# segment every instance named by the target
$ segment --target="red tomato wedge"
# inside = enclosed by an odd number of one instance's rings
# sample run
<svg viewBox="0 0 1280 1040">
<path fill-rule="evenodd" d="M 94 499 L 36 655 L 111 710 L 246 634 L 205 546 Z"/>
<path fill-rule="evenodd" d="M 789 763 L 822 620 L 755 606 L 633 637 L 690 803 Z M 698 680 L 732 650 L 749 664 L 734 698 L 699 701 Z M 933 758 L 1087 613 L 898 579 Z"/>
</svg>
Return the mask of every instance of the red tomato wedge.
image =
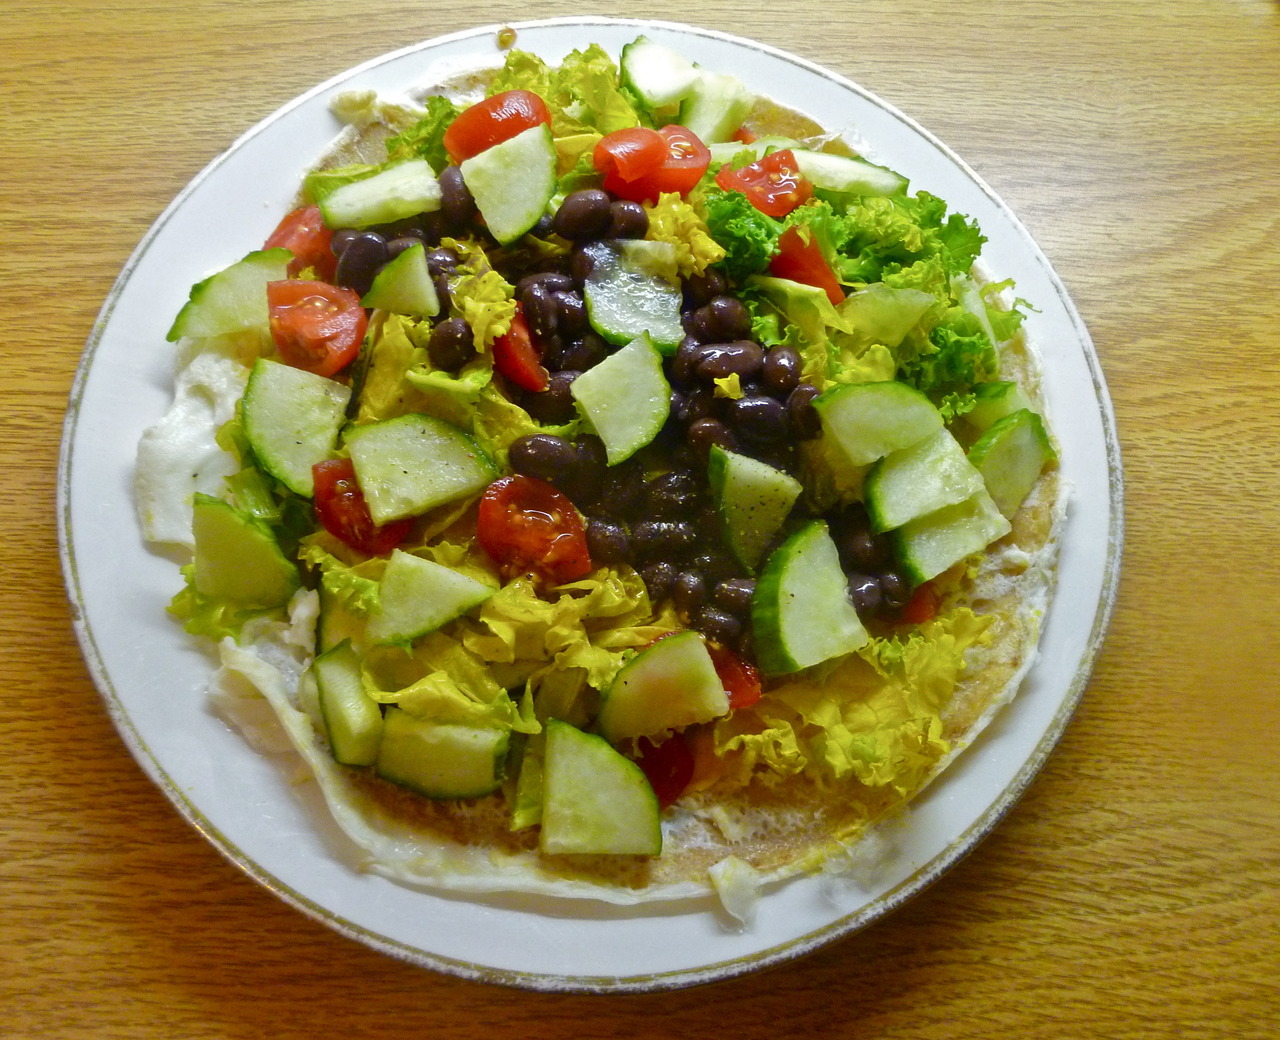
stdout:
<svg viewBox="0 0 1280 1040">
<path fill-rule="evenodd" d="M 532 340 L 532 336 L 520 304 L 517 304 L 517 309 L 509 330 L 497 338 L 493 344 L 494 365 L 500 374 L 522 389 L 533 392 L 546 391 L 550 378 L 549 373 L 541 363 L 540 355 Z"/>
<path fill-rule="evenodd" d="M 736 170 L 723 166 L 715 177 L 716 182 L 724 191 L 741 191 L 757 209 L 769 216 L 782 217 L 813 196 L 813 185 L 800 174 L 794 155 L 790 149 L 781 149 Z"/>
<path fill-rule="evenodd" d="M 270 329 L 275 343 L 287 364 L 325 376 L 333 376 L 354 360 L 358 353 L 366 331 L 367 315 L 356 292 L 320 281 L 287 279 L 267 283 L 267 297 Z"/>
<path fill-rule="evenodd" d="M 643 134 L 636 135 L 630 130 L 616 131 L 602 138 L 593 154 L 593 162 L 605 175 L 604 188 L 620 198 L 637 202 L 656 201 L 662 193 L 685 194 L 699 182 L 710 164 L 711 152 L 694 133 L 679 125 L 671 124 L 654 132 L 664 143 L 665 151 L 659 154 L 653 147 L 652 139 Z M 637 143 L 642 139 L 650 143 L 627 150 L 624 143 L 633 137 Z M 617 138 L 617 151 L 610 141 L 616 135 L 630 135 Z"/>
<path fill-rule="evenodd" d="M 406 538 L 412 529 L 414 521 L 410 518 L 379 526 L 374 523 L 365 499 L 357 481 L 353 464 L 349 458 L 325 460 L 312 466 L 314 482 L 314 508 L 317 519 L 328 532 L 356 550 L 375 556 L 388 554 Z"/>
<path fill-rule="evenodd" d="M 770 260 L 769 270 L 772 275 L 815 286 L 824 290 L 833 305 L 837 305 L 845 299 L 845 293 L 816 240 L 811 235 L 807 238 L 797 227 L 793 226 L 783 231 L 778 240 L 778 253 Z"/>
<path fill-rule="evenodd" d="M 761 680 L 757 669 L 749 663 L 744 661 L 728 648 L 714 644 L 708 644 L 708 649 L 717 673 L 728 695 L 730 709 L 748 708 L 759 700 L 762 694 Z"/>
<path fill-rule="evenodd" d="M 548 107 L 541 97 L 531 91 L 516 89 L 493 95 L 463 110 L 448 127 L 443 136 L 443 144 L 455 165 L 538 124 L 551 124 L 551 117 Z"/>
<path fill-rule="evenodd" d="M 289 249 L 294 255 L 287 268 L 287 275 L 295 277 L 308 268 L 312 269 L 317 279 L 332 282 L 336 272 L 337 259 L 331 247 L 332 231 L 325 225 L 318 206 L 308 205 L 294 210 L 287 214 L 265 242 L 263 249 L 281 247 Z"/>
<path fill-rule="evenodd" d="M 694 776 L 695 768 L 695 756 L 683 733 L 677 731 L 659 744 L 655 744 L 648 738 L 641 738 L 636 742 L 639 755 L 637 762 L 653 789 L 661 810 L 671 806 L 688 787 Z"/>
<path fill-rule="evenodd" d="M 530 572 L 556 585 L 582 578 L 592 570 L 582 519 L 570 499 L 552 485 L 539 479 L 522 475 L 511 475 L 494 481 L 480 499 L 477 521 L 477 540 L 481 547 L 500 567 L 508 577 Z"/>
</svg>

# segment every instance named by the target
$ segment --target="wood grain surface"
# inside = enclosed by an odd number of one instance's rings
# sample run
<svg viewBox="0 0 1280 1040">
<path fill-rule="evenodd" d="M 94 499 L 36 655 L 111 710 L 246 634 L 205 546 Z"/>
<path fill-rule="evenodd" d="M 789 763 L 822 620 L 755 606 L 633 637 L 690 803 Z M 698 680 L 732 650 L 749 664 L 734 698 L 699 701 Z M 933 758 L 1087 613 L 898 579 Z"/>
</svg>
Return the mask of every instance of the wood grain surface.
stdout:
<svg viewBox="0 0 1280 1040">
<path fill-rule="evenodd" d="M 1280 11 L 1270 0 L 894 0 L 603 4 L 594 12 L 682 20 L 755 38 L 831 67 L 895 104 L 953 146 L 1021 216 L 1068 286 L 1094 338 L 1115 406 L 1125 462 L 1127 537 L 1120 594 L 1110 633 L 1077 716 L 1039 778 L 994 834 L 944 879 L 875 927 L 766 974 L 657 996 L 548 996 L 454 980 L 386 958 L 302 916 L 222 860 L 146 779 L 117 735 L 78 652 L 61 580 L 54 501 L 61 422 L 82 348 L 115 277 L 150 224 L 185 183 L 245 129 L 303 90 L 360 61 L 446 31 L 531 16 L 593 13 L 581 4 L 331 2 L 10 0 L 0 21 L 0 299 L 5 319 L 1 453 L 10 491 L 0 517 L 0 1036 L 20 1038 L 566 1037 L 1151 1038 L 1275 1036 L 1280 1015 L 1280 787 L 1276 733 L 1280 728 Z"/>
</svg>

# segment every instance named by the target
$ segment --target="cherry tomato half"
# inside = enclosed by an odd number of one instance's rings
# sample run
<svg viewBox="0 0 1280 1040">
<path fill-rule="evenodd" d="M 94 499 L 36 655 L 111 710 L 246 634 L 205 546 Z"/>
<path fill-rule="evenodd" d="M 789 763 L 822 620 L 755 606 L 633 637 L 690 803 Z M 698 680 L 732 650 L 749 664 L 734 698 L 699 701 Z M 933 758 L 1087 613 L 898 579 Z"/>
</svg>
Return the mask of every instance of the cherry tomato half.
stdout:
<svg viewBox="0 0 1280 1040">
<path fill-rule="evenodd" d="M 541 97 L 531 91 L 516 89 L 493 95 L 463 110 L 448 127 L 443 136 L 443 145 L 455 165 L 501 142 L 542 123 L 550 125 L 551 117 L 548 107 Z"/>
<path fill-rule="evenodd" d="M 735 190 L 743 193 L 757 209 L 769 216 L 782 217 L 813 196 L 812 184 L 800 174 L 793 152 L 788 148 L 771 153 L 735 171 L 727 166 L 721 168 L 714 180 L 725 192 Z"/>
<path fill-rule="evenodd" d="M 632 201 L 656 201 L 661 194 L 674 192 L 683 195 L 697 185 L 710 164 L 711 152 L 693 132 L 682 126 L 672 124 L 661 128 L 655 132 L 665 143 L 665 153 L 656 164 L 640 166 L 640 154 L 632 156 L 626 164 L 626 170 L 636 169 L 635 175 L 622 176 L 622 163 L 606 157 L 613 155 L 612 149 L 607 147 L 601 152 L 600 147 L 614 135 L 606 135 L 597 146 L 593 161 L 605 174 L 604 188 L 619 197 Z M 612 168 L 602 168 L 596 155 L 604 155 L 606 163 L 613 162 Z M 652 162 L 656 153 L 646 150 L 643 154 Z"/>
<path fill-rule="evenodd" d="M 656 130 L 639 126 L 619 129 L 603 136 L 593 149 L 593 166 L 605 176 L 605 184 L 607 189 L 611 179 L 624 183 L 635 180 L 655 170 L 666 161 L 669 150 L 667 142 Z"/>
<path fill-rule="evenodd" d="M 555 585 L 585 577 L 592 569 L 582 518 L 567 496 L 546 481 L 522 475 L 512 475 L 495 480 L 480 498 L 477 521 L 477 541 L 508 577 L 531 572 Z"/>
<path fill-rule="evenodd" d="M 937 614 L 940 604 L 940 597 L 932 585 L 926 582 L 915 589 L 910 599 L 899 613 L 897 621 L 902 624 L 921 624 L 934 618 Z"/>
<path fill-rule="evenodd" d="M 758 671 L 754 666 L 740 658 L 728 648 L 714 644 L 707 645 L 718 676 L 729 698 L 729 707 L 733 710 L 749 707 L 759 701 L 762 694 L 761 680 Z"/>
<path fill-rule="evenodd" d="M 683 732 L 677 731 L 659 744 L 655 744 L 648 738 L 641 738 L 636 742 L 639 755 L 637 762 L 653 789 L 661 809 L 666 809 L 676 801 L 689 785 L 694 776 L 695 768 L 694 754 Z"/>
<path fill-rule="evenodd" d="M 366 330 L 367 317 L 358 294 L 352 290 L 317 281 L 287 279 L 267 283 L 267 297 L 270 328 L 274 341 L 287 364 L 324 376 L 334 375 L 357 357 Z"/>
<path fill-rule="evenodd" d="M 533 343 L 531 333 L 521 305 L 517 304 L 516 312 L 508 331 L 497 338 L 492 345 L 494 365 L 500 374 L 522 389 L 534 392 L 546 391 L 550 378 L 549 373 L 541 363 L 539 352 Z"/>
<path fill-rule="evenodd" d="M 263 245 L 265 249 L 280 247 L 289 249 L 294 255 L 287 268 L 288 276 L 295 277 L 306 268 L 311 268 L 318 279 L 332 282 L 336 272 L 337 259 L 331 246 L 332 231 L 325 225 L 318 206 L 310 205 L 295 209 L 285 216 Z"/>
<path fill-rule="evenodd" d="M 824 255 L 816 239 L 810 236 L 807 241 L 799 229 L 793 226 L 783 231 L 778 240 L 778 251 L 770 261 L 769 270 L 772 275 L 824 289 L 832 305 L 837 305 L 845 299 L 845 293 Z"/>
<path fill-rule="evenodd" d="M 328 532 L 356 550 L 375 556 L 388 554 L 408 536 L 414 524 L 412 517 L 379 526 L 375 524 L 357 481 L 353 463 L 347 458 L 325 460 L 313 466 L 314 492 L 313 504 L 317 519 Z"/>
</svg>

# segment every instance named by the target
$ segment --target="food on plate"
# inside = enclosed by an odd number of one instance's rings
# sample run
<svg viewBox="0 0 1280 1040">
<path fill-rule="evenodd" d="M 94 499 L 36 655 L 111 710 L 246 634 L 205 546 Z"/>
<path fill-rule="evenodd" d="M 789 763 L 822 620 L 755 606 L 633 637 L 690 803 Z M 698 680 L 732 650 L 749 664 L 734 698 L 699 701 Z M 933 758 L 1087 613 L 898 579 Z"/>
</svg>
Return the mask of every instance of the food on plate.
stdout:
<svg viewBox="0 0 1280 1040">
<path fill-rule="evenodd" d="M 848 862 L 871 827 L 900 810 L 948 765 L 1015 690 L 1032 658 L 1051 588 L 1061 500 L 1054 443 L 1011 284 L 982 275 L 978 226 L 804 117 L 770 102 L 725 70 L 704 69 L 643 35 L 614 58 L 592 45 L 553 66 L 523 50 L 407 102 L 346 93 L 334 105 L 351 125 L 271 234 L 192 289 L 169 334 L 180 350 L 174 405 L 139 444 L 136 493 L 145 538 L 191 551 L 170 610 L 192 634 L 217 641 L 214 701 L 256 741 L 283 730 L 369 869 L 403 881 L 466 891 L 527 891 L 624 903 L 717 891 L 735 913 L 767 882 Z"/>
</svg>

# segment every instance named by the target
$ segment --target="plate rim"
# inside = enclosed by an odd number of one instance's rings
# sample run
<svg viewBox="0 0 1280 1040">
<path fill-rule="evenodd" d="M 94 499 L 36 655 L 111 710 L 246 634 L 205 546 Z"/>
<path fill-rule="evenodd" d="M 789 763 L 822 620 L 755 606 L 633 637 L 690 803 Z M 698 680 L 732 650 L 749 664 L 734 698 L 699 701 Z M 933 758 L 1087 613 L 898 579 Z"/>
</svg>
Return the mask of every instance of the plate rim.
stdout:
<svg viewBox="0 0 1280 1040">
<path fill-rule="evenodd" d="M 92 326 L 75 373 L 62 426 L 56 489 L 57 531 L 60 557 L 73 627 L 87 666 L 114 725 L 132 756 L 180 814 L 234 866 L 288 904 L 343 935 L 399 959 L 449 975 L 525 989 L 558 992 L 647 992 L 696 986 L 791 961 L 864 929 L 936 882 L 979 845 L 1023 795 L 1063 736 L 1089 683 L 1116 605 L 1124 537 L 1123 468 L 1114 410 L 1094 344 L 1073 300 L 1042 250 L 1014 212 L 972 167 L 927 129 L 887 101 L 839 73 L 780 48 L 731 33 L 676 21 L 572 15 L 482 25 L 422 40 L 381 54 L 344 70 L 288 100 L 243 132 L 204 166 L 160 212 L 121 268 Z M 1082 348 L 1099 411 L 1108 465 L 1108 545 L 1091 632 L 1058 709 L 1013 779 L 996 799 L 946 848 L 877 899 L 806 934 L 771 945 L 747 955 L 718 960 L 705 966 L 618 976 L 544 974 L 485 965 L 422 950 L 377 933 L 320 904 L 275 877 L 224 835 L 176 784 L 136 728 L 115 688 L 88 621 L 76 560 L 71 517 L 73 450 L 85 389 L 93 362 L 119 299 L 142 258 L 183 203 L 239 149 L 309 99 L 402 57 L 453 43 L 491 36 L 504 29 L 520 31 L 594 26 L 662 30 L 702 37 L 767 54 L 855 93 L 904 125 L 964 172 L 975 187 L 1000 210 L 1047 273 Z"/>
</svg>

